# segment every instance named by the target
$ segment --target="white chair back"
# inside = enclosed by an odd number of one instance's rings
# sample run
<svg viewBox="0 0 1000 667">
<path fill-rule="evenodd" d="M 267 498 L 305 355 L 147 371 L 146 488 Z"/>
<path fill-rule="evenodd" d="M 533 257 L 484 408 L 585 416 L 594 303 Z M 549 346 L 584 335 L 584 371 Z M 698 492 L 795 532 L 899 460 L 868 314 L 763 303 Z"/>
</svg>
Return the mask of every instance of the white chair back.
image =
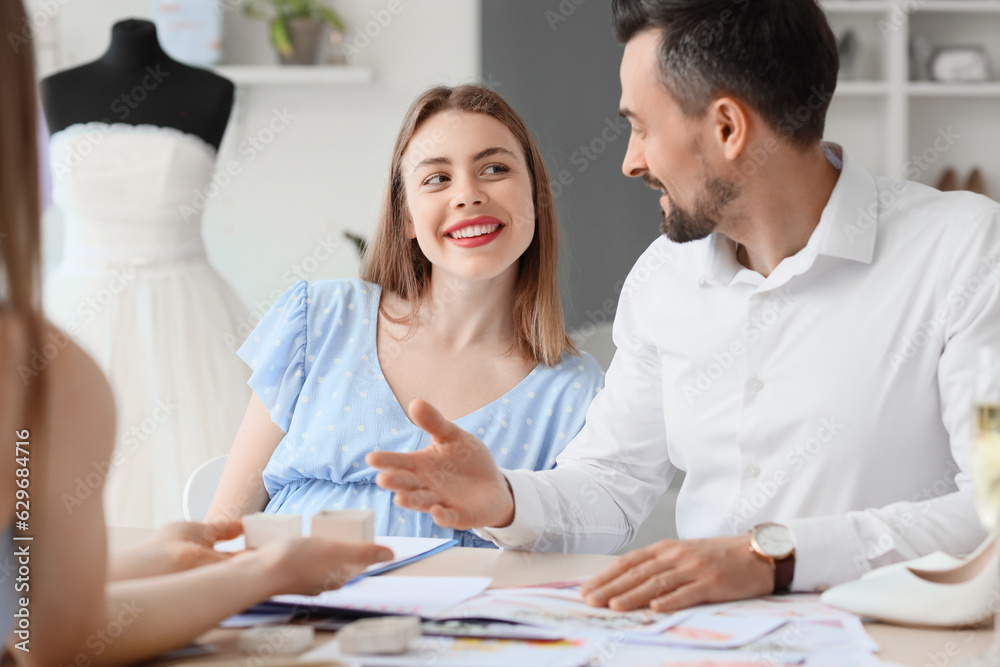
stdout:
<svg viewBox="0 0 1000 667">
<path fill-rule="evenodd" d="M 182 501 L 184 518 L 189 521 L 203 521 L 213 499 L 229 455 L 223 455 L 205 462 L 194 471 L 188 479 L 183 492 Z"/>
</svg>

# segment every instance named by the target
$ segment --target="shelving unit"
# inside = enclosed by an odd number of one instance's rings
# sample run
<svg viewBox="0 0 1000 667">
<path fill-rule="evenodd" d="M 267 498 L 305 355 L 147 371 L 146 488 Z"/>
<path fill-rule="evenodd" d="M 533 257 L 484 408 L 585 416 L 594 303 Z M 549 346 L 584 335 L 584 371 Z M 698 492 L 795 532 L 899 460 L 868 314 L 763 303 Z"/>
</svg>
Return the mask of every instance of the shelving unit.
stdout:
<svg viewBox="0 0 1000 667">
<path fill-rule="evenodd" d="M 1000 155 L 983 136 L 996 136 L 1000 119 L 1000 38 L 1000 0 L 838 0 L 820 2 L 837 37 L 850 27 L 858 38 L 857 80 L 840 79 L 828 114 L 826 137 L 841 144 L 871 172 L 896 178 L 913 177 L 914 157 L 937 154 L 935 161 L 922 160 L 918 180 L 932 185 L 946 167 L 955 167 L 962 180 L 976 165 L 984 170 L 992 197 L 1000 198 Z M 987 51 L 993 82 L 951 83 L 913 80 L 909 52 L 910 38 L 921 34 L 935 47 L 980 45 Z M 959 137 L 946 151 L 930 151 L 936 138 L 951 127 Z"/>
<path fill-rule="evenodd" d="M 319 65 L 313 66 L 263 66 L 223 65 L 211 68 L 217 73 L 229 79 L 238 85 L 263 86 L 301 86 L 324 85 L 361 85 L 374 81 L 374 71 L 368 67 L 340 65 L 328 66 Z"/>
</svg>

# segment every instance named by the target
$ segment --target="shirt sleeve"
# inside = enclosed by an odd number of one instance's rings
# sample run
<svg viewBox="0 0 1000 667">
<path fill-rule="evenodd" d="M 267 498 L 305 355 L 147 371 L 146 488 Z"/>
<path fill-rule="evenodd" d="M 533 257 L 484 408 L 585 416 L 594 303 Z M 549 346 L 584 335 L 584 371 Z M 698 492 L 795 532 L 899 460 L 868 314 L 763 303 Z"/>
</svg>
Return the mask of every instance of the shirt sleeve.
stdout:
<svg viewBox="0 0 1000 667">
<path fill-rule="evenodd" d="M 796 544 L 796 567 L 791 589 L 798 591 L 816 591 L 860 576 L 873 568 L 907 560 L 938 550 L 958 554 L 972 552 L 987 535 L 975 513 L 970 475 L 971 410 L 979 350 L 986 345 L 1000 345 L 1000 212 L 978 221 L 980 233 L 954 235 L 962 240 L 962 247 L 948 248 L 956 268 L 939 303 L 945 318 L 944 345 L 937 364 L 941 417 L 949 436 L 950 451 L 958 469 L 954 480 L 958 490 L 935 497 L 898 502 L 882 507 L 850 512 L 843 516 L 802 518 L 783 521 L 791 530 Z"/>
<path fill-rule="evenodd" d="M 479 529 L 478 533 L 503 548 L 596 553 L 612 553 L 629 543 L 671 481 L 675 470 L 667 453 L 659 359 L 656 346 L 644 338 L 640 327 L 643 308 L 636 293 L 642 290 L 633 282 L 625 282 L 612 333 L 617 350 L 605 379 L 605 386 L 592 401 L 582 429 L 558 457 L 556 469 L 537 472 L 519 470 L 503 471 L 511 487 L 515 504 L 515 518 L 508 527 Z M 636 268 L 645 265 L 641 259 Z"/>
<path fill-rule="evenodd" d="M 293 412 L 305 380 L 306 335 L 308 298 L 308 282 L 299 281 L 286 290 L 273 304 L 237 352 L 238 356 L 251 367 L 252 371 L 248 384 L 267 408 L 274 423 L 287 433 Z"/>
</svg>

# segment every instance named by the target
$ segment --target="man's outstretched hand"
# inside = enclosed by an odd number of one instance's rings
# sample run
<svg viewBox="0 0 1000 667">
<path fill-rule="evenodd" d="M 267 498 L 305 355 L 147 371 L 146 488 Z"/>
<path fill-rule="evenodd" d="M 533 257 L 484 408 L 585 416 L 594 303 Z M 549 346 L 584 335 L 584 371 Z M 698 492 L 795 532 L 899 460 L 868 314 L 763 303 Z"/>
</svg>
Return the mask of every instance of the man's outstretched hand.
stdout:
<svg viewBox="0 0 1000 667">
<path fill-rule="evenodd" d="M 435 523 L 442 527 L 464 530 L 485 527 L 501 527 L 511 524 L 514 516 L 514 502 L 509 485 L 497 466 L 489 449 L 478 439 L 446 420 L 433 406 L 418 398 L 410 403 L 408 411 L 412 422 L 431 436 L 431 445 L 413 453 L 373 452 L 366 455 L 366 463 L 381 471 L 375 479 L 380 487 L 395 493 L 394 502 L 400 507 L 430 513 Z"/>
</svg>

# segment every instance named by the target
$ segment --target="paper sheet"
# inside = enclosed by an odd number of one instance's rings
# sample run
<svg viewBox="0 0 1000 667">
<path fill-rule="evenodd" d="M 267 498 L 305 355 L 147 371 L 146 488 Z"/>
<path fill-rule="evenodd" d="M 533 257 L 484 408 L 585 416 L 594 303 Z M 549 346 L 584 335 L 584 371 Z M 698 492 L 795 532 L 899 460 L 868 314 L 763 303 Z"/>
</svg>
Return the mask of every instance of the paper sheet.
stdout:
<svg viewBox="0 0 1000 667">
<path fill-rule="evenodd" d="M 360 577 L 377 575 L 400 567 L 438 553 L 455 545 L 457 541 L 452 539 L 411 537 L 381 536 L 375 538 L 375 543 L 391 548 L 395 556 L 391 561 L 374 564 L 368 567 Z M 236 538 L 216 544 L 214 550 L 228 552 L 237 552 L 246 549 L 244 535 Z"/>
<path fill-rule="evenodd" d="M 316 596 L 292 595 L 281 595 L 271 598 L 272 602 L 312 607 L 349 610 L 390 615 L 395 614 L 419 615 L 425 618 L 434 618 L 461 603 L 482 593 L 492 581 L 489 577 L 416 577 L 394 576 L 390 577 L 366 577 L 335 591 L 327 591 Z"/>
<path fill-rule="evenodd" d="M 784 618 L 739 616 L 716 613 L 714 614 L 697 614 L 656 635 L 643 634 L 639 635 L 634 634 L 626 637 L 625 642 L 691 648 L 728 649 L 742 647 L 772 632 L 787 622 Z"/>
<path fill-rule="evenodd" d="M 363 665 L 367 667 L 409 667 L 413 665 L 431 665 L 439 667 L 583 667 L 600 651 L 601 643 L 593 638 L 578 638 L 555 642 L 540 642 L 500 640 L 459 639 L 423 637 L 415 641 L 408 653 L 392 656 L 345 656 L 339 652 L 339 643 L 335 639 L 301 656 L 302 661 L 337 660 L 352 665 Z"/>
<path fill-rule="evenodd" d="M 689 617 L 690 612 L 681 612 L 674 614 L 659 614 L 647 609 L 628 612 L 617 612 L 604 608 L 592 607 L 583 601 L 577 588 L 548 589 L 540 587 L 491 590 L 481 596 L 448 611 L 444 618 L 461 620 L 472 618 L 505 621 L 564 631 L 569 634 L 582 632 L 613 633 L 641 633 L 655 635 Z"/>
</svg>

